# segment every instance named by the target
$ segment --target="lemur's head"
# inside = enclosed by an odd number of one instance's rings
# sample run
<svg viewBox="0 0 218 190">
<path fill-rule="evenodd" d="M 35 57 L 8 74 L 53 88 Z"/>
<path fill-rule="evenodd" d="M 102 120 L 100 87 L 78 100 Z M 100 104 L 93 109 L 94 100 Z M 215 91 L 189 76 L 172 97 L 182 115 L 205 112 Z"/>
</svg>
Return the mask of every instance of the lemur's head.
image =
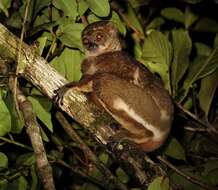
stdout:
<svg viewBox="0 0 218 190">
<path fill-rule="evenodd" d="M 99 21 L 89 25 L 83 30 L 82 35 L 82 42 L 87 56 L 96 56 L 102 53 L 121 50 L 121 44 L 119 38 L 119 34 L 118 30 L 114 24 L 110 21 Z"/>
</svg>

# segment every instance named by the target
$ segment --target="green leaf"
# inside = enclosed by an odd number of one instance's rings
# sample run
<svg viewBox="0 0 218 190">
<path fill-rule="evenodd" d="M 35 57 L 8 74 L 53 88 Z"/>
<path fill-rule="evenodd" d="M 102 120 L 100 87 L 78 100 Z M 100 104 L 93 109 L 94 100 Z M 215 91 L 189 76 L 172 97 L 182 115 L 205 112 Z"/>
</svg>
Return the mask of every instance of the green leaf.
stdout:
<svg viewBox="0 0 218 190">
<path fill-rule="evenodd" d="M 114 11 L 112 11 L 112 15 L 110 20 L 114 23 L 115 23 L 120 33 L 124 35 L 125 37 L 126 33 L 126 26 L 125 25 L 121 20 L 118 14 Z"/>
<path fill-rule="evenodd" d="M 147 190 L 171 190 L 170 184 L 169 182 L 169 178 L 163 177 L 156 177 L 153 181 L 148 187 Z"/>
<path fill-rule="evenodd" d="M 19 155 L 19 156 L 16 160 L 16 165 L 19 166 L 24 166 L 22 165 L 27 166 L 33 166 L 31 165 L 35 164 L 36 161 L 34 153 L 27 153 L 23 154 Z"/>
<path fill-rule="evenodd" d="M 33 1 L 29 1 L 31 2 L 31 7 L 32 13 L 31 15 L 29 11 L 29 15 L 32 16 L 32 19 L 35 19 L 36 16 L 40 14 L 38 13 L 43 9 L 49 6 L 52 0 L 37 0 Z M 53 12 L 52 13 L 53 15 Z"/>
<path fill-rule="evenodd" d="M 82 53 L 80 51 L 67 48 L 65 48 L 61 55 L 52 60 L 51 65 L 56 69 L 64 76 L 69 80 L 72 81 L 79 80 L 81 76 L 81 63 L 84 57 Z"/>
<path fill-rule="evenodd" d="M 102 152 L 99 156 L 99 159 L 102 163 L 107 164 L 109 159 L 109 155 L 103 152 L 103 154 Z"/>
<path fill-rule="evenodd" d="M 40 37 L 36 40 L 39 42 L 39 47 L 38 48 L 39 52 L 38 50 L 40 56 L 41 54 L 42 56 L 43 51 L 46 46 L 46 43 L 48 39 L 47 37 Z"/>
<path fill-rule="evenodd" d="M 196 48 L 197 54 L 199 56 L 209 56 L 211 54 L 212 50 L 212 48 L 203 43 L 197 42 L 194 43 L 194 44 Z"/>
<path fill-rule="evenodd" d="M 193 29 L 194 30 L 198 31 L 199 32 L 208 32 L 217 33 L 218 31 L 218 22 L 214 20 L 207 18 L 203 18 L 198 21 Z"/>
<path fill-rule="evenodd" d="M 198 19 L 198 15 L 194 14 L 189 7 L 186 7 L 185 12 L 185 28 L 187 29 Z"/>
<path fill-rule="evenodd" d="M 139 35 L 144 36 L 144 32 L 142 27 L 133 8 L 128 4 L 127 5 L 127 10 L 126 15 L 127 19 L 136 30 L 137 28 L 137 30 L 139 34 Z"/>
<path fill-rule="evenodd" d="M 84 26 L 83 24 L 73 23 L 69 23 L 71 24 L 60 25 L 58 30 L 57 33 L 57 37 L 61 42 L 67 46 L 74 48 L 79 48 L 82 52 L 83 48 L 81 40 L 81 33 L 84 28 Z"/>
<path fill-rule="evenodd" d="M 172 85 L 174 93 L 174 96 L 178 88 L 178 83 L 181 79 L 185 73 L 189 65 L 189 57 L 191 50 L 192 46 L 192 42 L 190 37 L 187 31 L 181 30 L 173 30 L 172 33 L 172 43 L 174 51 L 173 61 L 172 64 L 171 71 Z"/>
<path fill-rule="evenodd" d="M 172 184 L 175 184 L 182 188 L 184 190 L 205 190 L 204 188 L 200 188 L 197 184 L 194 184 L 187 179 L 175 172 L 170 172 L 170 177 Z M 203 182 L 204 179 L 206 178 L 202 179 L 199 173 L 199 170 L 193 169 L 192 166 L 190 166 L 186 168 L 182 167 L 180 167 L 180 169 L 186 176 L 190 176 L 198 180 Z M 206 181 L 204 182 L 208 184 L 208 181 Z M 199 164 L 198 167 L 199 168 L 200 168 Z"/>
<path fill-rule="evenodd" d="M 34 22 L 33 26 L 34 26 L 32 30 L 31 28 L 31 35 L 33 32 L 33 34 L 37 32 L 37 31 L 48 30 L 46 31 L 51 31 L 54 26 L 58 24 L 58 23 L 54 21 L 57 21 L 62 18 L 60 14 L 60 11 L 54 7 L 51 7 L 51 9 L 49 12 L 47 9 L 43 10 L 41 14 L 38 14 Z M 50 12 L 52 12 L 52 22 L 51 20 L 50 16 L 51 18 Z"/>
<path fill-rule="evenodd" d="M 110 8 L 109 1 L 107 0 L 100 0 L 102 1 L 96 0 L 86 0 L 87 3 L 92 12 L 98 16 L 103 17 L 104 17 L 108 16 L 110 12 Z"/>
<path fill-rule="evenodd" d="M 78 3 L 78 11 L 80 16 L 84 15 L 84 14 L 87 10 L 89 6 L 88 5 L 86 1 L 84 0 L 80 0 L 76 3 Z"/>
<path fill-rule="evenodd" d="M 6 21 L 7 25 L 8 25 L 15 28 L 20 29 L 22 26 L 22 18 L 19 12 L 16 12 L 12 13 L 12 14 Z"/>
<path fill-rule="evenodd" d="M 218 161 L 216 160 L 209 160 L 202 166 L 204 167 L 204 171 L 202 175 L 202 176 L 206 178 L 210 183 L 211 184 L 215 186 L 218 185 L 217 177 L 218 173 Z"/>
<path fill-rule="evenodd" d="M 11 4 L 11 0 L 1 0 L 0 3 L 0 10 L 2 10 L 7 17 L 9 16 L 8 9 L 9 8 Z"/>
<path fill-rule="evenodd" d="M 28 186 L 28 183 L 26 179 L 22 176 L 20 176 L 18 180 L 18 186 L 17 190 L 26 190 Z"/>
<path fill-rule="evenodd" d="M 124 170 L 119 167 L 116 171 L 116 174 L 119 180 L 123 183 L 127 183 L 129 181 L 129 177 L 124 171 Z"/>
<path fill-rule="evenodd" d="M 24 126 L 24 123 L 21 117 L 20 119 L 17 114 L 16 108 L 15 107 L 13 95 L 10 93 L 6 96 L 5 100 L 5 104 L 6 104 L 8 109 L 10 113 L 9 116 L 10 114 L 11 120 L 10 118 L 11 124 L 10 123 L 11 127 L 11 128 L 10 132 L 14 133 L 18 133 L 19 134 L 22 130 Z"/>
<path fill-rule="evenodd" d="M 30 22 L 34 20 L 38 14 L 43 8 L 48 7 L 51 2 L 51 0 L 33 0 L 35 1 L 30 1 L 29 7 L 28 10 L 27 21 Z M 26 7 L 26 3 L 22 3 L 24 4 L 20 7 L 19 12 L 22 17 L 23 19 L 24 17 Z M 26 2 L 25 0 L 24 2 Z"/>
<path fill-rule="evenodd" d="M 201 80 L 201 87 L 199 93 L 199 101 L 201 109 L 205 112 L 206 117 L 208 117 L 208 115 L 213 98 L 218 85 L 218 70 L 215 71 L 215 72 L 210 75 L 209 75 Z"/>
<path fill-rule="evenodd" d="M 65 16 L 67 16 L 75 20 L 77 15 L 78 15 L 77 8 L 77 4 L 76 0 L 53 0 L 52 2 L 55 7 L 63 11 Z"/>
<path fill-rule="evenodd" d="M 192 64 L 189 70 L 188 76 L 187 77 L 184 83 L 184 87 L 183 87 L 185 90 L 185 94 L 184 92 L 183 98 L 185 97 L 189 89 L 193 83 L 197 80 L 206 76 L 210 74 L 216 70 L 218 66 L 218 47 L 216 47 L 211 53 L 209 57 L 205 60 L 202 56 L 198 62 L 196 61 Z M 201 60 L 202 58 L 202 62 Z"/>
<path fill-rule="evenodd" d="M 31 190 L 37 190 L 38 178 L 36 169 L 35 165 L 32 165 L 31 168 L 31 174 L 30 172 L 31 178 L 31 182 L 29 183 L 31 183 L 30 187 L 31 185 Z"/>
<path fill-rule="evenodd" d="M 186 160 L 185 151 L 184 149 L 178 141 L 174 138 L 170 138 L 169 145 L 168 143 L 164 150 L 164 154 L 165 154 L 173 158 L 180 160 Z"/>
<path fill-rule="evenodd" d="M 11 116 L 9 111 L 5 103 L 2 99 L 1 94 L 1 89 L 0 92 L 0 136 L 4 136 L 6 134 L 11 131 Z"/>
<path fill-rule="evenodd" d="M 155 29 L 159 29 L 161 26 L 162 25 L 166 22 L 165 21 L 162 17 L 158 17 L 154 18 L 146 27 L 146 30 Z"/>
<path fill-rule="evenodd" d="M 185 19 L 185 17 L 184 13 L 180 10 L 176 8 L 171 7 L 169 8 L 165 8 L 162 10 L 161 11 L 161 15 L 166 18 L 170 20 L 172 20 L 182 23 L 184 23 Z"/>
<path fill-rule="evenodd" d="M 135 8 L 145 5 L 146 5 L 152 0 L 129 0 L 129 2 L 133 8 Z"/>
<path fill-rule="evenodd" d="M 36 115 L 45 125 L 52 133 L 53 130 L 53 126 L 51 120 L 51 113 L 46 111 L 44 107 L 41 105 L 37 99 L 29 96 L 28 99 L 30 101 L 31 101 L 33 108 L 33 110 Z"/>
<path fill-rule="evenodd" d="M 150 70 L 159 74 L 163 80 L 166 88 L 170 91 L 170 82 L 169 77 L 170 79 L 169 72 L 169 68 L 171 63 L 172 57 L 172 48 L 170 43 L 165 35 L 158 31 L 153 31 L 144 41 L 142 58 L 146 61 L 147 61 L 146 65 L 148 66 Z"/>
<path fill-rule="evenodd" d="M 87 18 L 87 19 L 90 24 L 95 22 L 103 20 L 99 17 L 98 17 L 94 14 L 89 14 Z"/>
<path fill-rule="evenodd" d="M 8 159 L 6 155 L 4 153 L 0 152 L 0 172 L 2 168 L 3 168 L 3 169 L 8 167 Z"/>
</svg>

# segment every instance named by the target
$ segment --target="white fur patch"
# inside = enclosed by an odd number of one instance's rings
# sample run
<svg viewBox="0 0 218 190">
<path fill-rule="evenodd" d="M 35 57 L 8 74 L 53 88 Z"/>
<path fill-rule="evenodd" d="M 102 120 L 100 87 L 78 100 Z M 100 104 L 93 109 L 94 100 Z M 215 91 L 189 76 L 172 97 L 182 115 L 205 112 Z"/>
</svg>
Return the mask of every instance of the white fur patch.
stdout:
<svg viewBox="0 0 218 190">
<path fill-rule="evenodd" d="M 139 68 L 137 68 L 134 73 L 133 75 L 134 81 L 133 80 L 134 84 L 138 84 L 137 85 L 139 84 L 139 79 L 138 81 L 139 77 Z"/>
<path fill-rule="evenodd" d="M 118 98 L 114 100 L 114 102 L 113 107 L 118 110 L 121 110 L 127 113 L 129 116 L 142 125 L 148 130 L 150 130 L 154 135 L 153 139 L 156 140 L 161 139 L 162 137 L 165 133 L 164 131 L 160 131 L 157 126 L 154 126 L 150 124 L 134 111 L 134 109 L 133 109 L 122 100 L 123 99 Z"/>
</svg>

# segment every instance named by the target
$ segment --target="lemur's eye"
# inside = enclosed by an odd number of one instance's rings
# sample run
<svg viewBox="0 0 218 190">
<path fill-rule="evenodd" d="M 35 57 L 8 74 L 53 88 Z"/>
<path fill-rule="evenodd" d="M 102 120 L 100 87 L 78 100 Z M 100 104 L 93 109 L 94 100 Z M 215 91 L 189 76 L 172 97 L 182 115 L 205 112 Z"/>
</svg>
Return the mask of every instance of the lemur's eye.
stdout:
<svg viewBox="0 0 218 190">
<path fill-rule="evenodd" d="M 97 33 L 96 36 L 96 41 L 100 41 L 103 37 L 104 36 L 100 33 Z"/>
<path fill-rule="evenodd" d="M 83 39 L 83 44 L 86 45 L 89 43 L 89 40 L 86 38 Z"/>
</svg>

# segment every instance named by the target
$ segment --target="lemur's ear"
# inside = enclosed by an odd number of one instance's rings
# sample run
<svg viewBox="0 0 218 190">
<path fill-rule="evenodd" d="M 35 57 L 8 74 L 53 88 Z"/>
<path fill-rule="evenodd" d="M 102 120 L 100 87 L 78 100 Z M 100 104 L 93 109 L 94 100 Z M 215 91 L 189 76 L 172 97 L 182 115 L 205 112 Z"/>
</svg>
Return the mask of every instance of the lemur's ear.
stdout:
<svg viewBox="0 0 218 190">
<path fill-rule="evenodd" d="M 108 21 L 107 24 L 108 25 L 106 25 L 110 32 L 117 33 L 115 34 L 119 33 L 118 29 L 115 23 L 111 21 Z"/>
</svg>

